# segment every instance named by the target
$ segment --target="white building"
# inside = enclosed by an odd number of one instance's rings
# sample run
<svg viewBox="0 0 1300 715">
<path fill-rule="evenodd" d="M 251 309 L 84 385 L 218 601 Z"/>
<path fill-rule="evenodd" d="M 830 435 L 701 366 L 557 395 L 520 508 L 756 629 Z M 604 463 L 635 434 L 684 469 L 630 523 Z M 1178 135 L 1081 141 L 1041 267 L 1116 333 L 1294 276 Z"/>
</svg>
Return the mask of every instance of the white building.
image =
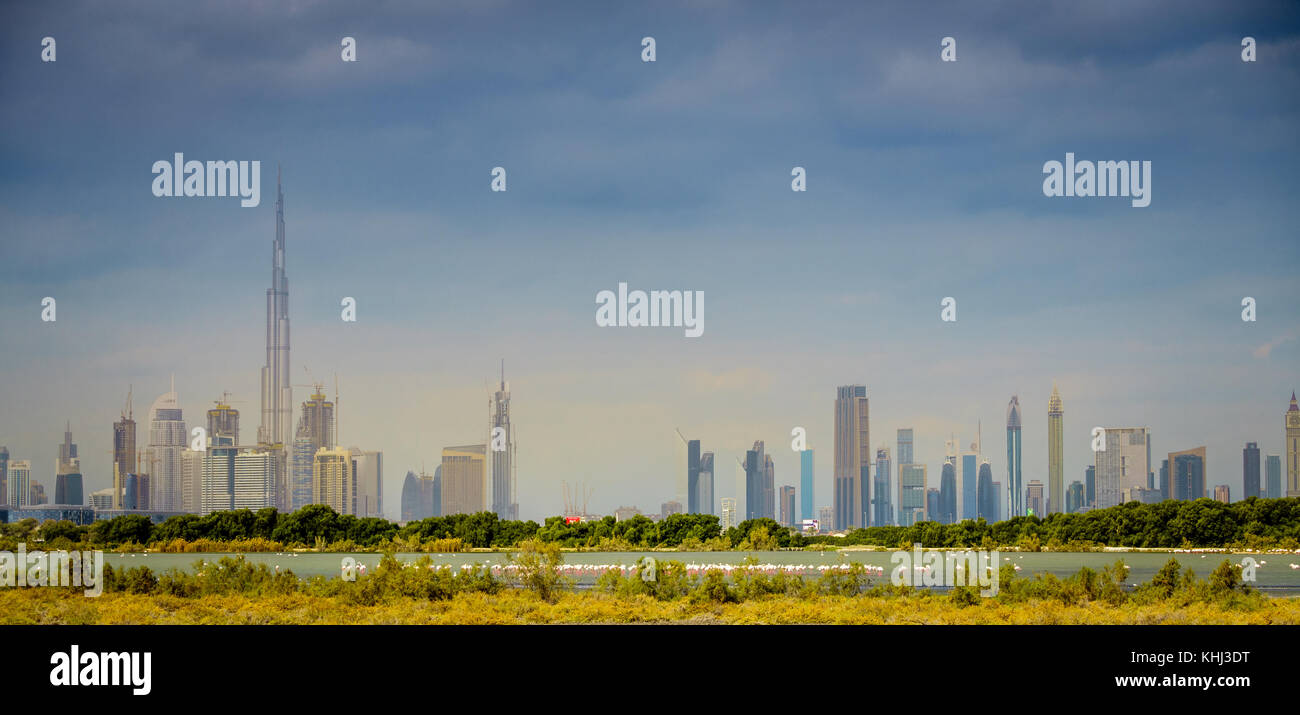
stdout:
<svg viewBox="0 0 1300 715">
<path fill-rule="evenodd" d="M 149 509 L 164 511 L 181 511 L 183 504 L 183 482 L 182 467 L 183 453 L 186 449 L 188 435 L 172 380 L 172 389 L 155 400 L 150 410 L 150 424 L 148 454 L 145 464 L 138 465 L 137 469 L 142 473 L 149 474 L 151 491 Z"/>
<path fill-rule="evenodd" d="M 1149 451 L 1149 427 L 1136 428 L 1105 428 L 1104 450 L 1095 450 L 1095 492 L 1097 508 L 1106 508 L 1123 503 L 1126 490 L 1146 489 L 1150 470 Z"/>
<path fill-rule="evenodd" d="M 19 507 L 30 506 L 31 461 L 27 460 L 15 460 L 8 463 L 8 483 L 10 491 L 9 505 Z"/>
<path fill-rule="evenodd" d="M 364 451 L 353 446 L 350 450 L 355 465 L 356 481 L 356 517 L 382 517 L 382 451 Z"/>
</svg>

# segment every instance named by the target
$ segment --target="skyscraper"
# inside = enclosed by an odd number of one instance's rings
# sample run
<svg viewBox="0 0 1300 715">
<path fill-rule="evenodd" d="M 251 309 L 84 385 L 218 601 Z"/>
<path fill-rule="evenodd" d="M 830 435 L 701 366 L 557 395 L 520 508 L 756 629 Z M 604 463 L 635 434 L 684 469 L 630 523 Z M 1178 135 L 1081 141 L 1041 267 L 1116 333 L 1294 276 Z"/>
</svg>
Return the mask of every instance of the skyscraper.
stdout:
<svg viewBox="0 0 1300 715">
<path fill-rule="evenodd" d="M 170 391 L 158 397 L 150 408 L 149 462 L 150 466 L 149 472 L 151 488 L 148 506 L 137 506 L 165 511 L 180 511 L 183 501 L 183 480 L 182 465 L 183 453 L 186 448 L 188 434 L 178 401 L 173 378 Z"/>
<path fill-rule="evenodd" d="M 872 504 L 873 508 L 871 526 L 883 526 L 891 524 L 892 500 L 890 496 L 891 478 L 892 470 L 889 449 L 884 444 L 876 449 L 876 465 Z"/>
<path fill-rule="evenodd" d="M 978 503 L 977 518 L 982 518 L 988 523 L 993 523 L 999 520 L 999 494 L 997 486 L 994 482 L 990 463 L 985 460 L 979 465 L 977 499 Z"/>
<path fill-rule="evenodd" d="M 745 478 L 745 520 L 769 516 L 766 511 L 765 484 L 766 464 L 767 460 L 764 450 L 764 444 L 762 440 L 754 442 L 753 449 L 747 450 L 744 464 Z"/>
<path fill-rule="evenodd" d="M 232 509 L 247 509 L 253 511 L 276 506 L 276 465 L 277 455 L 271 452 L 262 450 L 243 449 L 236 452 L 232 460 L 233 484 Z"/>
<path fill-rule="evenodd" d="M 1024 515 L 1023 490 L 1021 466 L 1021 455 L 1022 451 L 1021 436 L 1022 423 L 1018 396 L 1013 395 L 1008 405 L 1006 426 L 1007 430 L 1008 490 L 1009 505 L 1008 518 Z"/>
<path fill-rule="evenodd" d="M 258 443 L 277 454 L 277 505 L 283 509 L 289 502 L 288 474 L 290 441 L 294 436 L 292 421 L 292 392 L 290 376 L 290 328 L 288 306 L 288 283 L 285 268 L 285 239 L 284 200 L 279 169 L 277 168 L 276 234 L 273 243 L 271 285 L 266 292 L 266 360 L 261 372 L 261 420 L 257 437 Z"/>
<path fill-rule="evenodd" d="M 1257 442 L 1248 442 L 1243 450 L 1243 486 L 1242 499 L 1262 496 L 1260 488 L 1261 484 L 1260 477 L 1261 457 Z"/>
<path fill-rule="evenodd" d="M 84 504 L 83 485 L 83 478 L 80 471 L 77 447 L 72 441 L 72 435 L 69 423 L 66 428 L 64 441 L 58 447 L 59 455 L 56 461 L 55 504 L 65 505 L 80 505 Z"/>
<path fill-rule="evenodd" d="M 10 490 L 9 507 L 22 507 L 30 505 L 31 485 L 31 464 L 29 460 L 13 460 L 9 465 L 8 479 Z"/>
<path fill-rule="evenodd" d="M 504 379 L 504 360 L 502 360 L 501 377 L 498 389 L 490 400 L 489 411 L 490 424 L 489 445 L 492 450 L 491 461 L 491 486 L 492 510 L 501 520 L 516 520 L 518 516 L 518 504 L 516 498 L 516 487 L 515 444 L 510 412 L 511 395 L 509 385 Z"/>
<path fill-rule="evenodd" d="M 382 452 L 363 450 L 353 446 L 350 450 L 356 469 L 356 517 L 383 517 L 382 507 L 383 457 Z"/>
<path fill-rule="evenodd" d="M 1170 498 L 1177 500 L 1193 500 L 1207 497 L 1207 466 L 1206 448 L 1202 446 L 1192 449 L 1169 453 L 1168 458 L 1171 480 L 1171 491 Z"/>
<path fill-rule="evenodd" d="M 1090 506 L 1095 505 L 1096 497 L 1096 491 L 1095 478 L 1096 470 L 1095 465 L 1089 465 L 1085 471 L 1085 489 L 1084 504 Z"/>
<path fill-rule="evenodd" d="M 342 448 L 318 450 L 314 458 L 312 503 L 327 505 L 340 514 L 355 514 L 356 475 L 355 464 L 349 450 Z M 480 453 L 480 469 L 482 458 Z"/>
<path fill-rule="evenodd" d="M 930 488 L 926 490 L 926 506 L 924 520 L 929 521 L 939 521 L 939 515 L 943 509 L 941 502 L 942 498 L 940 489 Z"/>
<path fill-rule="evenodd" d="M 1228 485 L 1216 485 L 1213 490 L 1214 500 L 1223 503 L 1230 503 L 1231 499 L 1230 494 L 1230 489 Z"/>
<path fill-rule="evenodd" d="M 210 437 L 208 448 L 199 458 L 202 466 L 200 512 L 205 515 L 220 511 L 227 511 L 234 508 L 235 483 L 235 467 L 234 460 L 237 450 L 233 436 L 223 434 Z M 182 460 L 195 458 L 191 455 L 183 455 Z"/>
<path fill-rule="evenodd" d="M 1265 496 L 1268 498 L 1281 498 L 1282 494 L 1281 463 L 1281 459 L 1279 455 L 1268 455 L 1265 460 L 1266 482 L 1266 492 Z"/>
<path fill-rule="evenodd" d="M 230 393 L 226 393 L 221 400 L 215 401 L 215 407 L 207 411 L 207 432 L 210 437 L 220 434 L 228 435 L 233 438 L 233 443 L 239 445 L 239 411 L 226 404 Z"/>
<path fill-rule="evenodd" d="M 1145 489 L 1148 482 L 1148 452 L 1149 428 L 1105 428 L 1104 450 L 1095 451 L 1095 504 L 1097 508 L 1107 508 L 1122 503 L 1125 490 Z"/>
<path fill-rule="evenodd" d="M 815 519 L 814 504 L 814 450 L 806 449 L 800 453 L 801 471 L 800 489 L 801 509 L 801 520 Z"/>
<path fill-rule="evenodd" d="M 796 525 L 795 510 L 795 505 L 796 491 L 795 487 L 788 485 L 783 485 L 780 489 L 780 522 L 783 526 L 792 527 Z"/>
<path fill-rule="evenodd" d="M 951 524 L 957 521 L 959 494 L 957 482 L 957 469 L 958 463 L 956 438 L 946 441 L 946 458 L 941 470 L 940 488 L 940 511 L 937 517 L 932 514 L 930 518 L 944 524 Z"/>
<path fill-rule="evenodd" d="M 698 485 L 696 496 L 696 502 L 701 514 L 714 514 L 714 453 L 710 451 L 702 452 L 700 460 L 700 465 L 697 480 Z"/>
<path fill-rule="evenodd" d="M 763 481 L 763 502 L 764 516 L 774 520 L 777 518 L 775 480 L 775 474 L 774 463 L 770 454 L 764 454 Z"/>
<path fill-rule="evenodd" d="M 1030 480 L 1026 489 L 1026 499 L 1027 513 L 1040 518 L 1045 518 L 1043 499 L 1044 501 L 1044 485 L 1038 480 Z"/>
<path fill-rule="evenodd" d="M 1066 499 L 1066 513 L 1075 513 L 1083 506 L 1084 492 L 1084 487 L 1083 483 L 1076 480 L 1071 482 L 1067 490 Z"/>
<path fill-rule="evenodd" d="M 128 397 L 119 421 L 113 423 L 113 483 L 112 508 L 117 509 L 122 508 L 121 502 L 124 488 L 124 480 L 127 474 L 135 473 L 137 468 L 136 424 L 133 418 L 132 400 L 133 390 L 129 390 Z"/>
<path fill-rule="evenodd" d="M 921 464 L 902 464 L 899 468 L 899 515 L 898 526 L 909 526 L 925 518 L 925 513 L 927 506 L 927 465 Z"/>
<path fill-rule="evenodd" d="M 724 531 L 739 524 L 736 511 L 736 498 L 724 497 L 720 501 L 720 528 Z"/>
<path fill-rule="evenodd" d="M 1300 406 L 1298 406 L 1296 396 L 1293 390 L 1288 410 L 1285 416 L 1285 450 L 1287 457 L 1286 497 L 1300 497 Z"/>
<path fill-rule="evenodd" d="M 959 519 L 977 519 L 978 507 L 978 447 L 977 443 L 971 443 L 970 451 L 962 454 L 961 458 Z"/>
<path fill-rule="evenodd" d="M 1065 497 L 1063 475 L 1063 404 L 1055 383 L 1049 400 L 1048 417 L 1048 500 L 1046 513 L 1063 513 L 1065 505 Z"/>
<path fill-rule="evenodd" d="M 289 510 L 295 511 L 306 505 L 314 502 L 314 485 L 315 455 L 321 450 L 332 450 L 336 445 L 336 428 L 335 403 L 326 399 L 324 385 L 317 383 L 310 399 L 302 403 L 301 412 L 292 447 Z M 276 451 L 263 446 L 269 451 Z"/>
<path fill-rule="evenodd" d="M 700 506 L 698 502 L 698 485 L 701 454 L 699 440 L 689 440 L 687 444 L 687 461 L 686 465 L 687 473 L 687 513 L 692 514 L 700 513 Z"/>
<path fill-rule="evenodd" d="M 472 445 L 447 447 L 442 450 L 441 495 L 442 515 L 467 514 L 477 513 L 485 510 L 486 445 Z"/>
<path fill-rule="evenodd" d="M 6 447 L 0 446 L 0 507 L 7 506 L 9 502 L 8 473 L 10 453 Z"/>
<path fill-rule="evenodd" d="M 871 462 L 872 454 L 869 443 L 869 405 L 865 387 L 861 385 L 839 386 L 835 403 L 834 434 L 834 489 L 833 500 L 835 520 L 834 528 L 841 531 L 860 526 L 867 505 L 863 504 L 861 478 L 863 465 Z"/>
</svg>

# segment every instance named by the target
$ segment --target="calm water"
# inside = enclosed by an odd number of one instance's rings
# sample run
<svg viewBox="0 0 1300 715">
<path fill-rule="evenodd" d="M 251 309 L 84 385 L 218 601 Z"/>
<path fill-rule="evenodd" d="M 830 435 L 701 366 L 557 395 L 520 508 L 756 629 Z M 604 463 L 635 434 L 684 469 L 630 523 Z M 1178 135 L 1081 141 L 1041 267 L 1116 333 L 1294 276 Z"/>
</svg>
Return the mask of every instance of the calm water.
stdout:
<svg viewBox="0 0 1300 715">
<path fill-rule="evenodd" d="M 852 551 L 846 552 L 782 552 L 565 552 L 565 565 L 579 566 L 631 565 L 646 555 L 661 561 L 676 560 L 695 565 L 740 564 L 748 556 L 755 556 L 761 564 L 818 566 L 842 563 L 859 563 L 883 567 L 886 580 L 892 568 L 891 552 Z M 1172 555 L 1167 553 L 1006 553 L 1001 554 L 1001 563 L 1013 563 L 1021 567 L 1020 576 L 1049 572 L 1061 577 L 1072 575 L 1084 566 L 1097 570 L 1122 558 L 1130 567 L 1128 582 L 1133 584 L 1149 580 Z M 1237 564 L 1248 555 L 1258 563 L 1254 586 L 1280 594 L 1300 595 L 1300 568 L 1292 569 L 1291 564 L 1300 565 L 1300 554 L 1173 554 L 1184 567 L 1190 567 L 1203 579 L 1226 557 Z M 351 557 L 371 570 L 377 566 L 382 555 L 369 553 L 322 553 L 280 554 L 246 554 L 247 561 L 291 571 L 300 576 L 339 576 L 343 557 Z M 148 566 L 156 572 L 173 569 L 192 571 L 194 563 L 200 559 L 215 561 L 226 554 L 106 554 L 105 563 L 115 566 Z M 456 567 L 469 564 L 500 565 L 508 563 L 507 555 L 502 553 L 428 554 L 435 564 Z M 397 554 L 400 560 L 413 562 L 425 554 Z M 579 583 L 595 580 L 584 575 L 579 577 Z"/>
</svg>

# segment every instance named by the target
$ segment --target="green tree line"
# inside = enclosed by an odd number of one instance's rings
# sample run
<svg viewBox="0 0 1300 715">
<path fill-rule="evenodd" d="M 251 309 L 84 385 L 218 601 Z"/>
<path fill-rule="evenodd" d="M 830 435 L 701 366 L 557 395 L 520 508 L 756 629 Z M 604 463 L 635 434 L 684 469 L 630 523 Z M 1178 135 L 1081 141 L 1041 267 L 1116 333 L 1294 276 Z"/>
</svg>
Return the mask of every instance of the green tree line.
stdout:
<svg viewBox="0 0 1300 715">
<path fill-rule="evenodd" d="M 491 512 L 434 517 L 401 525 L 381 518 L 340 515 L 325 505 L 311 505 L 284 515 L 274 509 L 225 511 L 203 516 L 181 514 L 156 525 L 143 515 L 124 515 L 82 526 L 66 521 L 48 521 L 41 525 L 30 519 L 0 526 L 0 548 L 13 550 L 17 543 L 44 543 L 47 548 L 70 548 L 77 545 L 100 548 L 207 540 L 224 543 L 257 540 L 279 544 L 287 548 L 340 544 L 359 549 L 416 547 L 429 541 L 452 540 L 467 548 L 512 548 L 529 538 L 567 548 L 716 550 L 721 549 L 766 550 L 822 544 L 897 547 L 918 543 L 925 547 L 1024 548 L 1066 548 L 1090 545 L 1159 548 L 1199 547 L 1300 548 L 1300 498 L 1252 499 L 1226 504 L 1207 499 L 1143 504 L 1134 502 L 1085 513 L 1019 517 L 990 524 L 981 519 L 944 525 L 935 522 L 856 529 L 843 536 L 804 536 L 769 519 L 752 519 L 723 531 L 718 516 L 675 514 L 657 522 L 641 515 L 617 522 L 611 515 L 595 521 L 566 523 L 563 517 L 548 517 L 542 525 L 532 521 L 501 520 Z"/>
</svg>

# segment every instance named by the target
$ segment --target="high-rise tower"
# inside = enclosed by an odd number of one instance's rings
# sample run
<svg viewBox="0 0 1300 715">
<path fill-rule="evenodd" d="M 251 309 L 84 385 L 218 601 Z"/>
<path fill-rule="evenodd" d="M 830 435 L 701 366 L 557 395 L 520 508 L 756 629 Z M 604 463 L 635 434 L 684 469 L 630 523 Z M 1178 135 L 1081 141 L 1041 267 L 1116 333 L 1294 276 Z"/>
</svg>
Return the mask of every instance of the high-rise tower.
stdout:
<svg viewBox="0 0 1300 715">
<path fill-rule="evenodd" d="M 492 451 L 490 460 L 491 466 L 492 511 L 502 520 L 518 520 L 518 506 L 515 496 L 515 445 L 510 413 L 511 395 L 509 385 L 504 379 L 504 360 L 502 360 L 500 383 L 490 402 L 490 422 L 489 447 Z"/>
<path fill-rule="evenodd" d="M 113 491 L 111 503 L 113 509 L 120 509 L 122 500 L 126 475 L 136 473 L 137 463 L 136 434 L 136 424 L 133 418 L 132 398 L 133 390 L 129 389 L 127 399 L 119 421 L 113 422 Z"/>
<path fill-rule="evenodd" d="M 862 476 L 864 465 L 871 465 L 874 456 L 869 445 L 869 404 L 865 386 L 859 385 L 839 386 L 835 403 L 834 432 L 834 487 L 833 500 L 835 529 L 844 531 L 862 526 L 869 505 L 863 503 Z"/>
<path fill-rule="evenodd" d="M 166 511 L 179 511 L 183 505 L 183 453 L 187 446 L 188 435 L 172 379 L 170 391 L 158 397 L 150 408 L 149 456 L 151 493 L 149 500 L 150 508 Z M 126 475 L 122 473 L 121 478 L 125 484 Z M 137 508 L 143 508 L 136 499 Z"/>
<path fill-rule="evenodd" d="M 1008 494 L 1009 518 L 1024 515 L 1024 488 L 1022 483 L 1021 460 L 1022 449 L 1021 436 L 1022 427 L 1021 412 L 1017 396 L 1013 395 L 1008 405 L 1007 416 Z"/>
<path fill-rule="evenodd" d="M 292 390 L 289 377 L 290 335 L 288 304 L 288 284 L 285 269 L 285 240 L 284 199 L 281 187 L 280 174 L 277 168 L 276 234 L 273 244 L 271 286 L 267 289 L 266 360 L 261 372 L 261 421 L 258 431 L 258 442 L 277 455 L 276 492 L 278 506 L 283 509 L 288 501 L 287 477 L 288 447 L 292 439 Z"/>
<path fill-rule="evenodd" d="M 1288 410 L 1285 416 L 1285 448 L 1287 465 L 1286 486 L 1286 497 L 1300 497 L 1300 406 L 1298 406 L 1294 389 L 1293 391 Z"/>
<path fill-rule="evenodd" d="M 1064 513 L 1065 495 L 1063 477 L 1063 404 L 1056 385 L 1054 383 L 1048 406 L 1048 496 L 1047 513 Z"/>
</svg>

